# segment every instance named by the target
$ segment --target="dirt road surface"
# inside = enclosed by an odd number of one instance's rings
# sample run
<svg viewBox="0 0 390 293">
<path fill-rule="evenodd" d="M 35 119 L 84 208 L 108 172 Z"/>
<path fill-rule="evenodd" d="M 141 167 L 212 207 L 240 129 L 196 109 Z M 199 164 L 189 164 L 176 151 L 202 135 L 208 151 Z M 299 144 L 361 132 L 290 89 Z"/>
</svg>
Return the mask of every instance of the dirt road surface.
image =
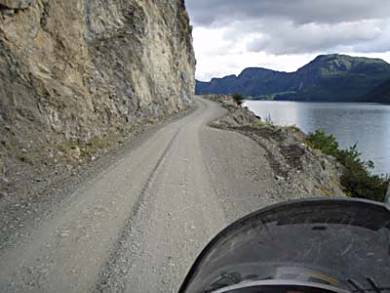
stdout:
<svg viewBox="0 0 390 293">
<path fill-rule="evenodd" d="M 22 225 L 17 231 L 17 237 L 13 237 L 0 249 L 0 292 L 176 292 L 192 263 L 201 250 L 213 236 L 231 222 L 248 213 L 283 198 L 261 147 L 250 139 L 237 133 L 210 128 L 206 123 L 224 114 L 224 110 L 217 104 L 197 98 L 197 110 L 188 115 L 165 126 L 153 133 L 103 172 L 86 182 L 53 209 L 48 217 L 36 225 Z"/>
</svg>

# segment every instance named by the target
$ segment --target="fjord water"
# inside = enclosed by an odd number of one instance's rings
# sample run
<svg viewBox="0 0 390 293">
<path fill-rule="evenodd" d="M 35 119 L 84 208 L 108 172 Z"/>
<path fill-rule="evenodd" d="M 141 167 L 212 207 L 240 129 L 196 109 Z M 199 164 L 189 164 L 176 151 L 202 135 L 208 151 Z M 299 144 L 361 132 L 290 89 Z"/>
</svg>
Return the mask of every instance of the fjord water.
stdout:
<svg viewBox="0 0 390 293">
<path fill-rule="evenodd" d="M 246 101 L 245 105 L 263 119 L 271 119 L 274 124 L 286 126 L 289 125 L 294 125 L 298 127 L 306 133 L 312 132 L 318 129 L 322 129 L 336 137 L 341 147 L 345 148 L 356 144 L 364 159 L 373 161 L 376 164 L 373 173 L 380 174 L 390 174 L 390 105 L 373 104 L 363 103 L 320 103 L 298 102 L 255 101 L 254 101 Z"/>
</svg>

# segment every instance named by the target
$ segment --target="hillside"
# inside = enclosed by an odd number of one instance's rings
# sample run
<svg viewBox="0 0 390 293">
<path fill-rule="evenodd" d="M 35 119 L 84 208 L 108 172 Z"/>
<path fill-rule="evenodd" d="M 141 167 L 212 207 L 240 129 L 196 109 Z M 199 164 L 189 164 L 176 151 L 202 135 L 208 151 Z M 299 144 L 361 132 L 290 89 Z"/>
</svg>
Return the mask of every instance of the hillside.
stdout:
<svg viewBox="0 0 390 293">
<path fill-rule="evenodd" d="M 390 79 L 381 84 L 373 90 L 366 95 L 365 98 L 366 100 L 375 102 L 388 103 L 390 104 Z"/>
<path fill-rule="evenodd" d="M 10 192 L 22 194 L 29 192 L 28 184 L 37 174 L 45 179 L 44 170 L 61 166 L 70 168 L 94 157 L 93 151 L 117 141 L 119 137 L 132 130 L 135 125 L 157 120 L 184 109 L 191 104 L 194 88 L 195 59 L 192 44 L 191 28 L 183 0 L 156 1 L 120 0 L 105 1 L 79 0 L 55 1 L 0 0 L 0 185 Z M 19 176 L 20 185 L 15 177 Z"/>
<path fill-rule="evenodd" d="M 293 85 L 288 83 L 293 81 L 290 73 L 279 72 L 262 68 L 247 68 L 239 76 L 232 75 L 222 78 L 214 78 L 209 82 L 197 82 L 196 89 L 197 94 L 223 94 L 240 93 L 246 96 L 252 96 L 256 97 L 260 95 L 266 95 L 278 92 L 282 89 L 287 88 L 293 88 Z"/>
<path fill-rule="evenodd" d="M 390 77 L 390 65 L 383 60 L 348 56 L 344 55 L 332 54 L 334 55 L 322 55 L 317 57 L 313 61 L 292 73 L 281 72 L 260 68 L 250 68 L 246 69 L 238 76 L 233 75 L 222 78 L 215 78 L 208 82 L 197 82 L 196 91 L 197 94 L 226 94 L 239 93 L 249 97 L 282 100 L 317 101 L 345 101 L 349 102 L 358 101 L 365 101 L 365 95 Z"/>
</svg>

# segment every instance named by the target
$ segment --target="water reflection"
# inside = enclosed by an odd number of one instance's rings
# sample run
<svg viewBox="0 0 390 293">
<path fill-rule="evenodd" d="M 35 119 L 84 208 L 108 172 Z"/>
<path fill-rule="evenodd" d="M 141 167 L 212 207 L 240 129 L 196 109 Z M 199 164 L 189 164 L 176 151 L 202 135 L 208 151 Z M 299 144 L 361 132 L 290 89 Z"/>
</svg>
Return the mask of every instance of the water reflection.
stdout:
<svg viewBox="0 0 390 293">
<path fill-rule="evenodd" d="M 246 105 L 258 115 L 262 117 L 270 117 L 275 124 L 284 125 L 295 125 L 307 132 L 311 132 L 321 128 L 327 132 L 335 135 L 342 147 L 348 147 L 357 143 L 359 151 L 362 153 L 364 159 L 374 161 L 376 167 L 374 172 L 379 174 L 386 173 L 390 173 L 390 106 L 386 105 L 358 103 L 320 103 L 288 102 L 258 101 L 247 101 Z"/>
</svg>

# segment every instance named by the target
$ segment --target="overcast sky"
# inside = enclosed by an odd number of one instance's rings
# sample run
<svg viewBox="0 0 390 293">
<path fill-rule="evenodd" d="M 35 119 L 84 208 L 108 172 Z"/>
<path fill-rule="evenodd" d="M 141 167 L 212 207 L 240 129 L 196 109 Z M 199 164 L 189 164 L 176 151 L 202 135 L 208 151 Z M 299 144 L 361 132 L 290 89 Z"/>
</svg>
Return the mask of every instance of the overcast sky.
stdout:
<svg viewBox="0 0 390 293">
<path fill-rule="evenodd" d="M 237 74 L 247 67 L 264 67 L 278 70 L 293 71 L 304 65 L 319 54 L 332 53 L 342 53 L 359 56 L 378 57 L 390 62 L 390 0 L 186 0 L 186 4 L 190 14 L 193 29 L 194 44 L 197 60 L 197 78 L 201 80 L 208 80 L 212 77 L 218 77 L 230 74 Z"/>
</svg>

